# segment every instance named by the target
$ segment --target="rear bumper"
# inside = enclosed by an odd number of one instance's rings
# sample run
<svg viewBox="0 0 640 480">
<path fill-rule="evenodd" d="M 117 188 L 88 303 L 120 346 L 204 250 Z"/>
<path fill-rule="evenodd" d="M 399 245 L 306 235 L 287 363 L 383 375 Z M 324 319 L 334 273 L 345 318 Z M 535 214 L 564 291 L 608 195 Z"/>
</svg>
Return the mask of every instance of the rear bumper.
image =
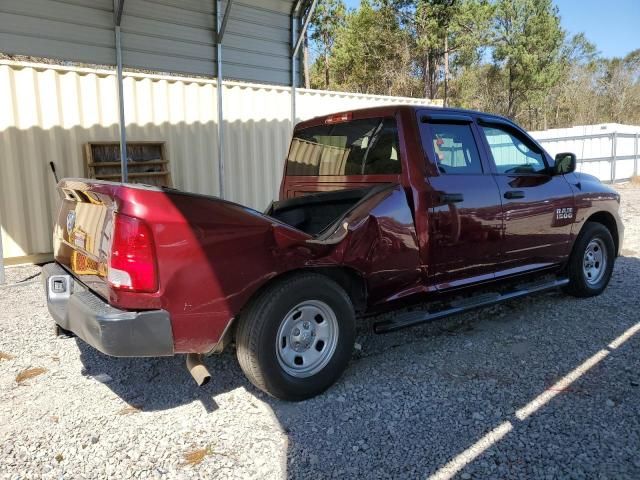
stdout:
<svg viewBox="0 0 640 480">
<path fill-rule="evenodd" d="M 169 314 L 166 310 L 134 311 L 120 310 L 109 305 L 74 279 L 59 264 L 51 263 L 44 266 L 42 270 L 47 301 L 48 309 L 57 324 L 63 328 L 71 331 L 87 343 L 105 354 L 118 357 L 135 357 L 170 356 L 174 354 L 172 329 Z M 52 285 L 53 281 L 62 282 L 57 285 L 64 285 L 55 292 Z"/>
</svg>

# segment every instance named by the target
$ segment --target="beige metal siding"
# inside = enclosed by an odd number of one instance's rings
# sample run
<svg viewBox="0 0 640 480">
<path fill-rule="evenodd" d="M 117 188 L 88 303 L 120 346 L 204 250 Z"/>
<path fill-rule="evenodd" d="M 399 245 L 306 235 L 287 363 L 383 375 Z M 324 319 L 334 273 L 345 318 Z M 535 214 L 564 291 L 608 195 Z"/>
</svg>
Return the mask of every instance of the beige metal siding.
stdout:
<svg viewBox="0 0 640 480">
<path fill-rule="evenodd" d="M 298 102 L 296 108 L 296 114 L 298 121 L 311 118 L 317 116 L 321 116 L 346 110 L 352 110 L 375 106 L 392 105 L 431 105 L 442 106 L 441 101 L 433 101 L 426 99 L 363 94 L 316 90 L 296 89 Z"/>
<path fill-rule="evenodd" d="M 58 200 L 53 177 L 48 165 L 53 160 L 61 177 L 81 177 L 85 175 L 82 145 L 89 141 L 116 141 L 118 137 L 117 96 L 115 74 L 111 71 L 0 61 L 0 98 L 5 99 L 0 114 L 0 217 L 5 258 L 51 252 L 51 236 Z M 124 88 L 127 140 L 161 140 L 166 142 L 174 186 L 188 191 L 216 195 L 218 186 L 216 82 L 211 80 L 125 73 Z M 262 210 L 277 196 L 283 163 L 287 153 L 291 129 L 290 88 L 225 81 L 223 96 L 224 125 L 225 189 L 228 199 Z M 421 100 L 298 90 L 297 101 L 298 120 L 325 113 L 376 104 L 416 102 L 426 104 Z"/>
<path fill-rule="evenodd" d="M 115 76 L 111 71 L 94 72 L 84 69 L 14 67 L 0 64 L 0 95 L 5 99 L 4 108 L 0 109 L 0 218 L 2 222 L 4 257 L 23 256 L 51 251 L 52 222 L 58 200 L 53 176 L 49 168 L 49 161 L 55 162 L 59 177 L 85 177 L 82 145 L 89 141 L 118 141 L 117 94 Z M 126 75 L 124 81 L 128 140 L 166 140 L 174 185 L 193 192 L 214 193 L 217 182 L 216 87 L 213 81 L 176 81 L 170 78 Z"/>
<path fill-rule="evenodd" d="M 267 86 L 229 83 L 225 85 L 223 93 L 223 104 L 224 120 L 223 124 L 225 173 L 225 192 L 228 199 L 262 210 L 276 197 L 280 183 L 281 175 L 291 133 L 290 106 L 290 89 Z"/>
</svg>

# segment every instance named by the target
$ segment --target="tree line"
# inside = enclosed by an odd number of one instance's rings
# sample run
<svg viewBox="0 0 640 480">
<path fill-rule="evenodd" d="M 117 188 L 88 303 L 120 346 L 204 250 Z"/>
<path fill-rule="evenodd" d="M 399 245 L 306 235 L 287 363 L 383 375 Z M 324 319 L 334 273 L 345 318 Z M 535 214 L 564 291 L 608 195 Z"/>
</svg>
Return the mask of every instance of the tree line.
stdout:
<svg viewBox="0 0 640 480">
<path fill-rule="evenodd" d="M 531 130 L 610 122 L 640 124 L 640 48 L 622 58 L 604 58 L 584 34 L 569 35 L 561 28 L 560 13 L 550 0 L 363 0 L 358 8 L 348 10 L 343 0 L 319 0 L 304 43 L 305 84 L 308 88 L 438 99 L 446 105 L 492 112 L 508 116 Z"/>
</svg>

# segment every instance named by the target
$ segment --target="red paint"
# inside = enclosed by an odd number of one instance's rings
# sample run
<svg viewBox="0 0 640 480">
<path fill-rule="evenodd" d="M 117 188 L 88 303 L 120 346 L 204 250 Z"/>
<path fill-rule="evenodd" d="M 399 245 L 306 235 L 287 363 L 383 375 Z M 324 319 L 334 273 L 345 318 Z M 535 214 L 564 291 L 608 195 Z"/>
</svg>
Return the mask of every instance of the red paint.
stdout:
<svg viewBox="0 0 640 480">
<path fill-rule="evenodd" d="M 611 216 L 622 240 L 622 226 L 618 216 L 619 196 L 612 189 L 585 175 L 516 174 L 500 175 L 494 171 L 487 147 L 479 139 L 479 152 L 485 171 L 483 175 L 441 175 L 429 147 L 423 150 L 424 123 L 419 120 L 424 114 L 463 114 L 474 119 L 482 114 L 464 111 L 397 106 L 341 113 L 299 123 L 297 130 L 329 122 L 376 117 L 394 117 L 397 122 L 402 173 L 397 175 L 307 176 L 284 176 L 280 187 L 280 199 L 293 198 L 305 193 L 387 184 L 391 187 L 361 202 L 339 221 L 348 223 L 348 233 L 338 243 L 310 243 L 312 236 L 251 209 L 212 197 L 167 190 L 78 179 L 63 180 L 59 186 L 65 194 L 54 235 L 55 259 L 113 306 L 134 310 L 163 308 L 170 312 L 176 352 L 208 352 L 215 346 L 230 321 L 237 316 L 254 294 L 276 277 L 299 269 L 332 266 L 349 269 L 365 280 L 367 295 L 366 314 L 439 294 L 443 291 L 471 286 L 540 269 L 559 270 L 566 261 L 577 232 L 589 217 L 598 211 Z M 112 224 L 115 212 L 142 220 L 150 227 L 157 268 L 158 290 L 151 293 L 129 291 L 114 287 L 105 280 L 111 248 Z M 555 219 L 556 208 L 573 207 L 574 219 Z M 524 190 L 524 199 L 505 200 L 505 190 Z M 464 194 L 463 202 L 442 202 L 443 194 Z M 75 226 L 67 231 L 68 211 L 75 210 Z M 547 163 L 554 161 L 545 153 Z"/>
</svg>

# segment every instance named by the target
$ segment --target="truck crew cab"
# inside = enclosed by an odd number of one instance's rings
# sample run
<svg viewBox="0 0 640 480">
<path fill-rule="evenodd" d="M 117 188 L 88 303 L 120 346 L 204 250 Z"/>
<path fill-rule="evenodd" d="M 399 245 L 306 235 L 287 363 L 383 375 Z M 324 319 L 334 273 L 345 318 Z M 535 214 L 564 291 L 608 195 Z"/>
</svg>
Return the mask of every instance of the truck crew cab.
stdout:
<svg viewBox="0 0 640 480">
<path fill-rule="evenodd" d="M 104 353 L 117 356 L 156 356 L 186 353 L 193 371 L 204 369 L 198 355 L 217 353 L 235 341 L 239 363 L 252 384 L 275 397 L 297 401 L 317 395 L 333 384 L 347 366 L 354 344 L 356 318 L 411 305 L 420 306 L 373 325 L 375 332 L 386 332 L 535 292 L 560 287 L 575 297 L 599 295 L 607 286 L 623 237 L 618 193 L 591 176 L 575 172 L 576 156 L 568 153 L 551 158 L 525 131 L 508 119 L 475 111 L 391 105 L 318 117 L 296 125 L 284 169 L 279 198 L 262 213 L 222 199 L 156 187 L 67 178 L 58 184 L 62 199 L 54 235 L 55 262 L 43 268 L 49 310 L 59 328 L 71 332 Z M 206 373 L 193 375 L 202 383 Z"/>
</svg>

